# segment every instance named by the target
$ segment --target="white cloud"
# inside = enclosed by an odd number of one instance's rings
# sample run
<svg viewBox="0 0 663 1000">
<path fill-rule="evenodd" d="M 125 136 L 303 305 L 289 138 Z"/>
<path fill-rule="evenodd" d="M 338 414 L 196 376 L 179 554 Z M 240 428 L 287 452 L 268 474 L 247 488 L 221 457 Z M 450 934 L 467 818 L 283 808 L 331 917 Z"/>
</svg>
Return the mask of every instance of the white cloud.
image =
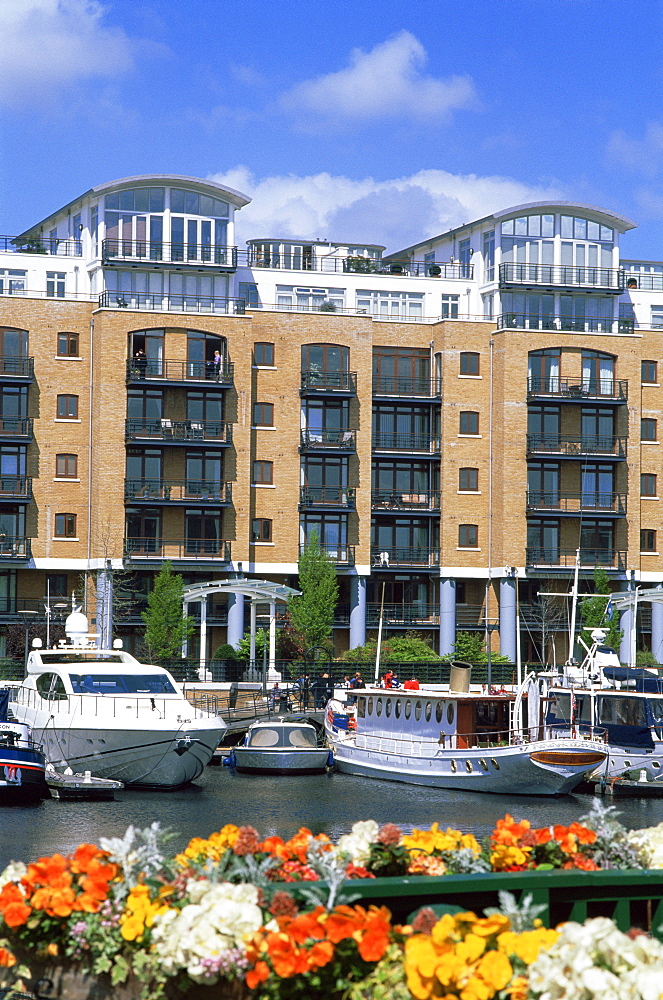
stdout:
<svg viewBox="0 0 663 1000">
<path fill-rule="evenodd" d="M 0 101 L 8 105 L 47 104 L 64 88 L 83 78 L 116 76 L 132 68 L 137 45 L 121 29 L 103 26 L 104 8 L 97 0 L 0 0 Z"/>
<path fill-rule="evenodd" d="M 369 178 L 359 180 L 323 173 L 307 176 L 288 175 L 257 178 L 244 166 L 213 175 L 211 179 L 234 188 L 251 197 L 253 202 L 237 214 L 237 244 L 249 238 L 306 238 L 382 244 L 392 251 L 420 241 L 503 208 L 527 202 L 565 197 L 564 192 L 552 186 L 528 186 L 510 178 L 497 176 L 456 175 L 440 170 L 425 170 L 408 177 L 379 181 Z"/>
<path fill-rule="evenodd" d="M 663 125 L 653 122 L 648 125 L 643 139 L 636 139 L 629 137 L 625 131 L 621 130 L 613 132 L 608 141 L 608 152 L 611 157 L 628 168 L 651 178 L 656 176 L 663 165 Z"/>
<path fill-rule="evenodd" d="M 452 76 L 445 80 L 424 75 L 422 71 L 427 59 L 425 49 L 415 36 L 404 30 L 379 44 L 368 53 L 358 49 L 353 50 L 347 68 L 300 83 L 282 96 L 280 103 L 284 109 L 299 115 L 358 122 L 407 116 L 419 119 L 440 119 L 456 109 L 467 107 L 475 101 L 475 89 L 468 76 Z"/>
</svg>

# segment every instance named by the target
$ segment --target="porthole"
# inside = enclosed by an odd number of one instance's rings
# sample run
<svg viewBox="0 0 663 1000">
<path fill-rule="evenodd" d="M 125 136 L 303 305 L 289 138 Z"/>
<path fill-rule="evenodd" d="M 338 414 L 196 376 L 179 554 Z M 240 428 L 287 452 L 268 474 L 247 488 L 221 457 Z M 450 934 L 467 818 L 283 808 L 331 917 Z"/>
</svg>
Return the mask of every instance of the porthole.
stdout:
<svg viewBox="0 0 663 1000">
<path fill-rule="evenodd" d="M 367 714 L 372 716 L 373 712 L 373 698 L 369 696 L 367 703 Z"/>
<path fill-rule="evenodd" d="M 417 700 L 415 704 L 415 718 L 418 722 L 421 718 L 422 712 L 422 705 L 421 701 Z"/>
<path fill-rule="evenodd" d="M 449 725 L 452 725 L 454 721 L 454 702 L 449 702 L 447 706 L 447 721 Z"/>
<path fill-rule="evenodd" d="M 624 763 L 626 767 L 631 767 L 631 762 L 627 760 L 623 762 Z"/>
<path fill-rule="evenodd" d="M 457 771 L 457 767 L 456 762 L 454 759 L 451 759 L 451 768 L 454 773 Z"/>
<path fill-rule="evenodd" d="M 380 717 L 382 713 L 383 704 L 382 697 L 381 699 L 380 697 L 376 699 L 376 714 L 379 718 Z"/>
<path fill-rule="evenodd" d="M 479 762 L 481 766 L 484 770 L 488 771 L 488 767 L 487 763 L 485 759 L 481 758 Z"/>
<path fill-rule="evenodd" d="M 442 721 L 443 711 L 443 703 L 439 700 L 436 704 L 436 721 L 438 724 Z"/>
<path fill-rule="evenodd" d="M 391 716 L 392 708 L 392 699 L 388 698 L 385 701 L 385 714 L 388 719 Z"/>
<path fill-rule="evenodd" d="M 432 705 L 430 701 L 427 701 L 425 705 L 425 721 L 430 722 L 432 714 Z"/>
<path fill-rule="evenodd" d="M 410 719 L 412 712 L 412 702 L 409 698 L 405 703 L 404 714 L 406 719 Z"/>
<path fill-rule="evenodd" d="M 472 762 L 466 759 L 465 764 L 467 772 L 472 774 L 473 770 Z"/>
<path fill-rule="evenodd" d="M 661 765 L 660 764 L 659 762 L 655 761 L 653 762 L 652 763 L 652 767 L 655 769 L 659 769 Z"/>
<path fill-rule="evenodd" d="M 496 770 L 500 770 L 500 766 L 496 760 L 497 759 L 492 758 L 491 757 L 490 762 Z"/>
<path fill-rule="evenodd" d="M 401 699 L 397 699 L 395 703 L 395 716 L 397 719 L 401 717 L 402 704 Z"/>
</svg>

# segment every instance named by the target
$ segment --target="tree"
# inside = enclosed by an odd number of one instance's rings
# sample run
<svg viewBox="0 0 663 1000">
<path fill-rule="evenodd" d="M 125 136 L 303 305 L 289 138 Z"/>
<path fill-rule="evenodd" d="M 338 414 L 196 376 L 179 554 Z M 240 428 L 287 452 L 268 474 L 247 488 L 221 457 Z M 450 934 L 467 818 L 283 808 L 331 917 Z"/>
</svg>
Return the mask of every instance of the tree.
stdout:
<svg viewBox="0 0 663 1000">
<path fill-rule="evenodd" d="M 380 654 L 381 664 L 392 663 L 440 662 L 441 658 L 416 631 L 409 631 L 402 635 L 392 636 L 382 641 Z M 340 658 L 344 662 L 375 661 L 377 652 L 377 640 L 370 639 L 363 645 L 344 652 Z"/>
<path fill-rule="evenodd" d="M 298 565 L 300 596 L 290 598 L 288 607 L 293 628 L 304 638 L 307 646 L 327 646 L 331 644 L 333 620 L 338 596 L 338 584 L 334 564 L 320 544 L 317 532 L 312 532 L 301 553 Z"/>
<path fill-rule="evenodd" d="M 584 627 L 591 628 L 601 628 L 606 630 L 605 644 L 618 651 L 623 634 L 619 626 L 619 615 L 614 615 L 608 619 L 606 614 L 610 598 L 611 588 L 607 574 L 603 568 L 597 566 L 594 571 L 594 579 L 595 591 L 594 595 L 584 598 L 580 604 L 580 613 Z"/>
<path fill-rule="evenodd" d="M 183 612 L 183 583 L 181 575 L 173 574 L 171 562 L 167 560 L 154 580 L 154 587 L 148 598 L 148 609 L 140 614 L 146 625 L 145 639 L 151 659 L 159 664 L 180 658 L 182 645 L 194 631 L 195 625 Z"/>
<path fill-rule="evenodd" d="M 487 663 L 488 659 L 483 632 L 461 632 L 457 633 L 454 645 L 454 654 L 453 659 L 471 663 Z M 491 662 L 498 664 L 511 663 L 510 658 L 504 655 L 491 652 Z"/>
</svg>

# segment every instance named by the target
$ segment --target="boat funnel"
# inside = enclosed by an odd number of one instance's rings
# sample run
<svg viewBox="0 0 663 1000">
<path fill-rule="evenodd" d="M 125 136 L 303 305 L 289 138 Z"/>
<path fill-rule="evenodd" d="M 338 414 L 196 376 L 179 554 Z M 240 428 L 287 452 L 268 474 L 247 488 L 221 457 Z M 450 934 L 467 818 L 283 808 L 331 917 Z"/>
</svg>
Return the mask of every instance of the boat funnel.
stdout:
<svg viewBox="0 0 663 1000">
<path fill-rule="evenodd" d="M 460 661 L 452 661 L 450 668 L 449 691 L 457 693 L 468 693 L 470 689 L 470 681 L 472 668 L 471 664 Z"/>
</svg>

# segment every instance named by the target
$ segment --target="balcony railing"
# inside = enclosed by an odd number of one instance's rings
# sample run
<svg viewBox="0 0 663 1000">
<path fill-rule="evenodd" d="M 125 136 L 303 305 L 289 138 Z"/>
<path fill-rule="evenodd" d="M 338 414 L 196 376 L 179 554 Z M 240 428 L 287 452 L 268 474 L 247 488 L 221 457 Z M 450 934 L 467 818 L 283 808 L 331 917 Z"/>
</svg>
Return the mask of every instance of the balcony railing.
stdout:
<svg viewBox="0 0 663 1000">
<path fill-rule="evenodd" d="M 356 372 L 327 372 L 311 370 L 301 371 L 301 386 L 300 391 L 301 395 L 308 394 L 326 393 L 335 394 L 356 395 L 357 387 L 357 377 Z"/>
<path fill-rule="evenodd" d="M 415 602 L 406 605 L 396 604 L 385 604 L 383 610 L 383 622 L 384 626 L 401 627 L 408 627 L 413 625 L 434 627 L 439 626 L 440 616 L 439 604 L 430 604 Z M 381 605 L 368 603 L 366 610 L 366 625 L 373 627 L 379 624 Z"/>
<path fill-rule="evenodd" d="M 575 318 L 553 314 L 543 314 L 508 312 L 497 317 L 497 329 L 502 330 L 509 329 L 540 330 L 548 331 L 605 333 L 612 334 L 630 334 L 634 332 L 635 322 L 633 318 L 625 318 L 613 319 L 593 317 Z"/>
<path fill-rule="evenodd" d="M 571 458 L 583 458 L 587 456 L 612 457 L 622 459 L 626 457 L 627 447 L 627 438 L 611 436 L 572 436 L 527 434 L 527 454 L 541 454 L 560 455 Z"/>
<path fill-rule="evenodd" d="M 30 440 L 32 437 L 33 425 L 32 418 L 24 417 L 0 417 L 0 438 L 4 438 Z"/>
<path fill-rule="evenodd" d="M 144 440 L 170 442 L 183 442 L 189 445 L 196 442 L 211 443 L 218 445 L 231 445 L 233 423 L 210 420 L 206 421 L 176 420 L 166 418 L 156 419 L 148 419 L 130 418 L 125 421 L 125 440 Z"/>
<path fill-rule="evenodd" d="M 373 450 L 420 452 L 437 455 L 440 451 L 440 439 L 427 434 L 417 434 L 379 431 L 373 434 L 372 442 Z"/>
<path fill-rule="evenodd" d="M 315 508 L 319 507 L 355 510 L 355 489 L 350 487 L 314 486 L 300 487 L 300 508 Z"/>
<path fill-rule="evenodd" d="M 130 561 L 189 560 L 201 561 L 229 562 L 231 558 L 231 543 L 225 540 L 188 538 L 189 539 L 158 539 L 146 537 L 125 538 L 124 545 L 124 555 Z"/>
<path fill-rule="evenodd" d="M 162 264 L 175 263 L 179 265 L 189 263 L 197 265 L 205 264 L 226 269 L 235 269 L 237 265 L 237 247 L 217 246 L 187 242 L 169 243 L 165 242 L 123 238 L 102 240 L 102 250 L 101 254 L 103 263 L 108 264 L 123 262 L 127 260 Z"/>
<path fill-rule="evenodd" d="M 305 271 L 334 274 L 385 275 L 408 277 L 427 277 L 466 280 L 473 278 L 473 265 L 464 263 L 444 263 L 391 259 L 383 261 L 357 256 L 334 256 L 327 253 L 321 257 L 297 255 L 291 252 L 265 252 L 257 247 L 253 247 L 247 252 L 239 251 L 239 259 L 243 261 L 245 253 L 247 266 L 255 268 L 269 268 L 278 270 Z"/>
<path fill-rule="evenodd" d="M 527 383 L 527 392 L 529 397 L 539 396 L 544 397 L 563 397 L 573 401 L 584 401 L 588 399 L 596 399 L 611 402 L 626 402 L 628 398 L 628 381 L 609 378 L 597 378 L 580 375 L 565 377 L 554 376 L 542 377 L 529 376 Z"/>
<path fill-rule="evenodd" d="M 658 273 L 626 272 L 626 285 L 627 289 L 637 289 L 657 291 L 663 290 L 663 273 Z"/>
<path fill-rule="evenodd" d="M 27 358 L 11 356 L 0 356 L 0 379 L 11 380 L 17 379 L 22 381 L 34 379 L 34 359 L 31 357 Z"/>
<path fill-rule="evenodd" d="M 393 513 L 404 511 L 427 513 L 440 513 L 440 491 L 418 491 L 408 492 L 375 490 L 372 494 L 372 507 L 374 512 Z"/>
<path fill-rule="evenodd" d="M 587 512 L 625 516 L 627 508 L 627 495 L 622 493 L 592 491 L 588 490 L 578 493 L 562 493 L 554 491 L 527 490 L 526 505 L 528 511 L 538 511 L 563 513 L 572 515 Z"/>
<path fill-rule="evenodd" d="M 0 475 L 0 500 L 15 499 L 25 501 L 32 499 L 32 478 L 21 476 L 6 476 Z"/>
<path fill-rule="evenodd" d="M 434 383 L 429 377 L 408 377 L 374 376 L 372 386 L 373 395 L 437 398 L 441 397 L 441 386 Z"/>
<path fill-rule="evenodd" d="M 5 561 L 28 561 L 31 557 L 31 538 L 0 534 L 0 562 Z"/>
<path fill-rule="evenodd" d="M 325 430 L 301 430 L 300 450 L 329 450 L 354 451 L 356 444 L 356 431 L 339 429 Z"/>
<path fill-rule="evenodd" d="M 355 546 L 351 546 L 339 543 L 328 543 L 321 543 L 320 547 L 327 555 L 329 559 L 337 565 L 355 566 Z M 299 547 L 300 556 L 305 547 L 302 543 Z"/>
<path fill-rule="evenodd" d="M 583 267 L 563 265 L 550 265 L 519 263 L 502 263 L 499 269 L 499 281 L 501 289 L 513 285 L 540 286 L 559 288 L 590 288 L 605 291 L 612 291 L 620 293 L 624 290 L 626 279 L 625 272 L 621 269 L 610 269 L 595 267 Z"/>
<path fill-rule="evenodd" d="M 246 301 L 242 298 L 232 298 L 220 296 L 209 296 L 192 294 L 180 295 L 158 293 L 116 292 L 106 290 L 98 298 L 99 308 L 142 310 L 153 312 L 175 312 L 222 315 L 244 315 L 246 311 Z"/>
<path fill-rule="evenodd" d="M 159 504 L 204 502 L 216 505 L 229 505 L 232 501 L 232 482 L 223 482 L 188 480 L 161 481 L 155 480 L 125 479 L 125 501 L 130 502 L 140 501 Z"/>
<path fill-rule="evenodd" d="M 381 550 L 376 547 L 371 547 L 371 562 L 374 569 L 398 569 L 406 567 L 429 568 L 439 567 L 439 549 L 430 547 L 422 547 L 410 548 L 398 547 L 387 550 Z"/>
<path fill-rule="evenodd" d="M 576 560 L 576 549 L 562 549 L 554 547 L 527 547 L 526 552 L 526 564 L 533 567 L 538 566 L 557 568 L 574 569 Z M 597 566 L 607 569 L 622 571 L 626 568 L 627 551 L 604 548 L 580 549 L 580 568 L 588 570 L 592 570 Z"/>
<path fill-rule="evenodd" d="M 211 386 L 217 385 L 224 387 L 232 385 L 234 370 L 234 364 L 225 362 L 217 372 L 212 361 L 181 361 L 158 359 L 143 359 L 131 358 L 126 361 L 126 382 L 135 382 L 145 380 L 153 380 L 173 382 L 201 382 Z"/>
<path fill-rule="evenodd" d="M 61 238 L 33 237 L 23 238 L 7 236 L 0 236 L 0 251 L 13 253 L 67 256 L 82 256 L 82 244 L 80 240 Z"/>
</svg>

